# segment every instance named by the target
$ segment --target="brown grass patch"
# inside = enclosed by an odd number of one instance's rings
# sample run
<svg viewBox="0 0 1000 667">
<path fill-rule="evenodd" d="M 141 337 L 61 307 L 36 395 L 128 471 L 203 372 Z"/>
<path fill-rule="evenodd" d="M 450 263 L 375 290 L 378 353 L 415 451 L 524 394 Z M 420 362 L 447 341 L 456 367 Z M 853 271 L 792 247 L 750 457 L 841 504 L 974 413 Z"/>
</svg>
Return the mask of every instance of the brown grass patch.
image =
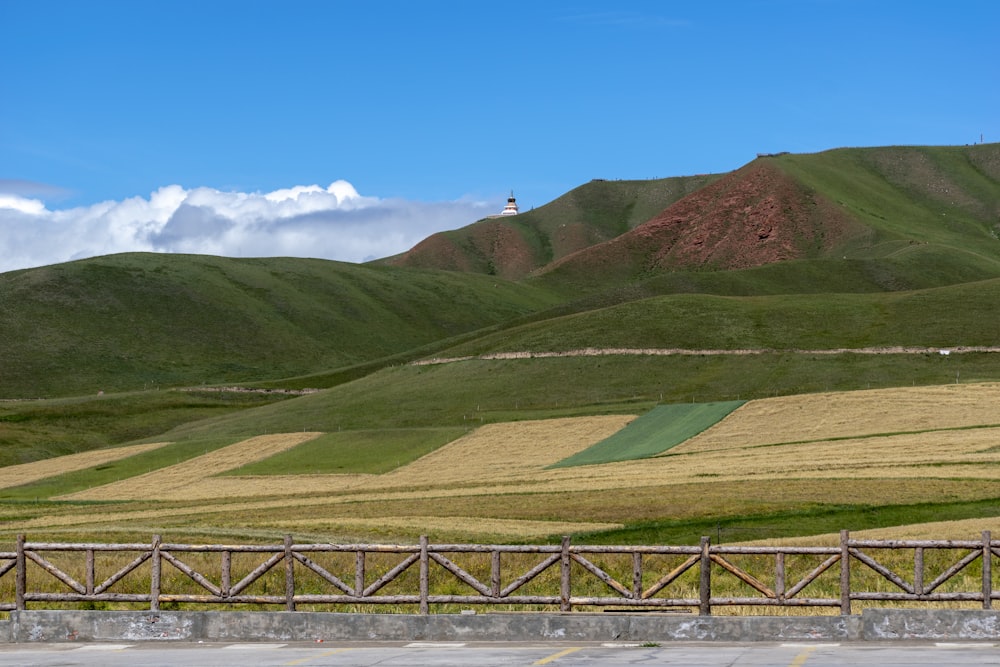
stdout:
<svg viewBox="0 0 1000 667">
<path fill-rule="evenodd" d="M 961 520 L 922 523 L 854 531 L 849 534 L 854 539 L 905 540 L 980 540 L 983 531 L 991 531 L 993 540 L 1000 538 L 1000 517 L 987 517 Z M 766 545 L 783 546 L 838 546 L 840 538 L 839 533 L 828 533 L 818 535 L 770 540 L 766 541 Z"/>
<path fill-rule="evenodd" d="M 0 468 L 0 488 L 5 488 L 19 486 L 54 476 L 86 469 L 112 462 L 161 447 L 169 443 L 152 443 L 131 446 L 88 451 L 29 463 L 13 465 Z"/>
<path fill-rule="evenodd" d="M 164 500 L 204 500 L 297 495 L 310 496 L 321 494 L 341 493 L 361 486 L 377 476 L 357 474 L 317 474 L 315 475 L 288 475 L 207 477 L 200 479 L 194 479 L 185 485 L 163 490 L 158 497 Z"/>
<path fill-rule="evenodd" d="M 488 535 L 524 539 L 579 532 L 617 529 L 623 526 L 619 523 L 540 521 L 475 517 L 406 516 L 400 517 L 356 518 L 346 517 L 314 518 L 299 519 L 288 522 L 275 521 L 261 525 L 287 530 L 298 528 L 325 529 L 332 531 L 350 530 L 368 532 L 390 529 L 411 533 L 415 531 L 428 535 L 439 534 Z"/>
</svg>

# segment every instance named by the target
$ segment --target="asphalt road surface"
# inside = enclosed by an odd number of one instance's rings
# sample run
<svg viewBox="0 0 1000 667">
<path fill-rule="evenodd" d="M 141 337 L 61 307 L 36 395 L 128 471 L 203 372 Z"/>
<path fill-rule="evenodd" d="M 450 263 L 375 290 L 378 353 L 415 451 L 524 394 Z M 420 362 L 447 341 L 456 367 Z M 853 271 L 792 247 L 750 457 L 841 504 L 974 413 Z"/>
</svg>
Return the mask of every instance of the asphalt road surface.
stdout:
<svg viewBox="0 0 1000 667">
<path fill-rule="evenodd" d="M 178 643 L 0 644 L 0 666 L 21 667 L 327 667 L 482 667 L 505 666 L 598 667 L 624 665 L 658 665 L 712 667 L 909 667 L 932 666 L 963 667 L 1000 665 L 1000 641 L 996 642 L 914 643 L 764 643 L 742 644 L 673 643 L 658 645 L 631 643 L 552 643 L 536 644 L 432 642 L 391 643 Z"/>
</svg>

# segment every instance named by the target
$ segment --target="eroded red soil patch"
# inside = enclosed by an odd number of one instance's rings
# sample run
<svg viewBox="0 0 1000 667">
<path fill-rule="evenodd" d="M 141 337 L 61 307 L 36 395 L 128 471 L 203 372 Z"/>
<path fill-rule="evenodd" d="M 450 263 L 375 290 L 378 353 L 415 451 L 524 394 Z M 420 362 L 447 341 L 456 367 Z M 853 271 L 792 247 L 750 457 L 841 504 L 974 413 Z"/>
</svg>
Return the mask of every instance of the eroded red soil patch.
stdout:
<svg viewBox="0 0 1000 667">
<path fill-rule="evenodd" d="M 700 267 L 719 269 L 736 269 L 749 268 L 786 260 L 817 256 L 839 244 L 857 223 L 830 203 L 807 190 L 766 159 L 761 159 L 682 199 L 651 220 L 632 231 L 640 245 L 644 246 L 651 252 L 647 268 Z"/>
</svg>

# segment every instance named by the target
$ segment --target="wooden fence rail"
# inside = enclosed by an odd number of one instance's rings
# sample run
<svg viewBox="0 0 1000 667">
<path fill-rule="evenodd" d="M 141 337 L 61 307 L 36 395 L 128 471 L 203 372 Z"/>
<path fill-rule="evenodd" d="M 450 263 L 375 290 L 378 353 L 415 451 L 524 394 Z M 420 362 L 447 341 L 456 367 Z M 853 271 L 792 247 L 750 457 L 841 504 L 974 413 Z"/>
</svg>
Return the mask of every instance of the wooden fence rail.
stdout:
<svg viewBox="0 0 1000 667">
<path fill-rule="evenodd" d="M 570 612 L 574 607 L 633 608 L 688 608 L 706 616 L 720 606 L 839 607 L 841 614 L 850 614 L 853 601 L 884 601 L 918 603 L 978 603 L 991 610 L 993 600 L 1000 600 L 1000 586 L 994 586 L 993 563 L 1000 555 L 1000 544 L 985 530 L 979 540 L 919 541 L 856 540 L 842 530 L 839 546 L 820 547 L 712 545 L 706 536 L 698 546 L 611 546 L 573 545 L 567 536 L 560 545 L 431 544 L 425 536 L 415 545 L 329 544 L 295 544 L 290 535 L 279 545 L 172 544 L 155 535 L 150 543 L 119 544 L 30 542 L 18 535 L 15 552 L 0 552 L 0 611 L 69 603 L 131 603 L 157 611 L 164 604 L 280 605 L 293 612 L 297 605 L 415 605 L 425 615 L 433 605 L 551 607 Z M 900 552 L 912 552 L 913 571 L 899 572 Z M 13 601 L 9 599 L 10 577 L 14 576 Z M 924 561 L 932 554 L 933 567 Z M 403 592 L 385 592 L 402 586 Z"/>
</svg>

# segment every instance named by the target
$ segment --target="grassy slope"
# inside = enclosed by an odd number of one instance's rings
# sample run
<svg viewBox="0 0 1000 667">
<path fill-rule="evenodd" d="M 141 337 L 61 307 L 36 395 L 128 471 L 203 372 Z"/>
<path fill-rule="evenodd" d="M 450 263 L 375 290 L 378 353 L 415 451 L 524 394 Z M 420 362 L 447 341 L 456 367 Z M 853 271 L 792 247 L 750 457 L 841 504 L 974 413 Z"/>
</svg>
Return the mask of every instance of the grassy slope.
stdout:
<svg viewBox="0 0 1000 667">
<path fill-rule="evenodd" d="M 717 174 L 641 181 L 595 180 L 580 186 L 544 206 L 523 212 L 515 217 L 498 220 L 482 220 L 460 229 L 439 233 L 408 252 L 376 263 L 425 268 L 439 268 L 522 278 L 530 272 L 575 251 L 613 238 L 641 224 L 680 198 L 717 179 Z"/>
<path fill-rule="evenodd" d="M 285 258 L 242 260 L 197 256 L 125 254 L 0 275 L 0 339 L 5 363 L 0 392 L 5 398 L 82 394 L 184 384 L 237 382 L 290 376 L 369 361 L 530 313 L 555 301 L 542 290 L 485 277 Z"/>
<path fill-rule="evenodd" d="M 1000 143 L 967 147 L 928 147 L 841 149 L 821 153 L 764 158 L 794 178 L 807 193 L 814 193 L 857 222 L 860 227 L 838 246 L 783 268 L 786 291 L 838 291 L 903 290 L 977 280 L 1000 276 L 1000 204 Z M 618 243 L 608 244 L 607 252 L 615 252 L 614 261 L 605 261 L 601 245 L 546 269 L 537 280 L 556 288 L 580 292 L 647 281 L 662 290 L 724 292 L 734 286 L 753 290 L 752 278 L 766 276 L 769 271 L 731 272 L 699 272 L 673 266 L 655 276 L 641 271 L 650 249 L 640 244 L 632 248 Z"/>
<path fill-rule="evenodd" d="M 169 439 L 231 441 L 265 432 L 433 427 L 466 427 L 484 422 L 583 414 L 644 412 L 657 403 L 729 400 L 816 391 L 1000 379 L 1000 360 L 993 354 L 938 355 L 811 355 L 780 351 L 791 348 L 815 349 L 888 345 L 943 346 L 992 344 L 998 316 L 992 305 L 1000 296 L 1000 280 L 980 284 L 894 294 L 732 298 L 683 296 L 663 297 L 518 328 L 448 351 L 457 355 L 510 350 L 563 350 L 588 347 L 780 348 L 774 354 L 741 356 L 587 357 L 463 362 L 430 366 L 396 366 L 317 394 L 180 427 L 168 434 Z"/>
<path fill-rule="evenodd" d="M 728 297 L 683 294 L 650 298 L 529 324 L 480 338 L 446 351 L 445 357 L 508 351 L 562 351 L 590 347 L 718 349 L 764 348 L 777 350 L 847 348 L 878 346 L 987 346 L 996 344 L 996 332 L 1000 327 L 1000 314 L 994 306 L 1000 299 L 1000 279 L 909 292 Z"/>
<path fill-rule="evenodd" d="M 194 393 L 171 391 L 148 391 L 108 395 L 32 401 L 0 402 L 0 466 L 29 462 L 94 449 L 117 445 L 144 438 L 152 438 L 179 425 L 229 413 L 237 412 L 287 398 L 276 394 L 213 392 Z"/>
<path fill-rule="evenodd" d="M 906 293 L 738 298 L 685 295 L 659 297 L 518 327 L 444 351 L 443 357 L 503 351 L 559 351 L 585 347 L 776 348 L 775 354 L 744 356 L 630 357 L 585 357 L 465 362 L 432 366 L 396 365 L 316 394 L 226 415 L 223 408 L 205 407 L 210 412 L 183 412 L 174 402 L 196 407 L 201 398 L 167 392 L 77 399 L 75 411 L 66 413 L 60 402 L 0 404 L 0 435 L 8 446 L 7 461 L 16 462 L 137 438 L 206 439 L 223 444 L 261 433 L 309 430 L 327 431 L 427 427 L 467 427 L 476 423 L 561 415 L 642 412 L 659 402 L 704 402 L 827 390 L 1000 379 L 1000 360 L 996 354 L 860 356 L 856 355 L 812 356 L 780 350 L 897 345 L 930 346 L 993 345 L 1000 315 L 993 305 L 1000 299 L 1000 280 Z M 183 423 L 215 412 L 218 418 Z M 91 411 L 102 418 L 82 418 Z"/>
</svg>

